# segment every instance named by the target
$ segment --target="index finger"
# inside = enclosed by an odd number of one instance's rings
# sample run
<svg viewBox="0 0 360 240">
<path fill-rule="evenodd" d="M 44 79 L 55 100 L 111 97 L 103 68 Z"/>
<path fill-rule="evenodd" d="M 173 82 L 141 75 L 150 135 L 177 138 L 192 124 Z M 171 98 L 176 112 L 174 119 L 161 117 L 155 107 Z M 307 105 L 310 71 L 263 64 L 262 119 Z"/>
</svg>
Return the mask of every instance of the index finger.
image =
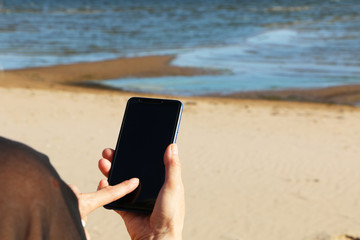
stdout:
<svg viewBox="0 0 360 240">
<path fill-rule="evenodd" d="M 136 188 L 139 184 L 139 179 L 137 178 L 132 178 L 132 179 L 124 181 L 118 184 L 113 186 L 109 186 L 109 185 L 102 188 L 95 192 L 82 194 L 82 198 L 83 198 L 85 203 L 86 209 L 83 210 L 85 216 L 86 216 L 94 210 L 104 205 L 112 202 L 122 197 L 136 189 Z"/>
</svg>

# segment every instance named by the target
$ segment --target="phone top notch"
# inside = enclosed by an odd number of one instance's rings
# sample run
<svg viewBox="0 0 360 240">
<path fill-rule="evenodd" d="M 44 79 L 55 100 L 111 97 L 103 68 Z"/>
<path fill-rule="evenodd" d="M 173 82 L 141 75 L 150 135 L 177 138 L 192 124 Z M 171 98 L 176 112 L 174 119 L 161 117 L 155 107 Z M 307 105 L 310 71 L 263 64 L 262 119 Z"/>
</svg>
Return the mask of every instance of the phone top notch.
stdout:
<svg viewBox="0 0 360 240">
<path fill-rule="evenodd" d="M 147 98 L 143 98 L 133 97 L 132 99 L 140 103 L 153 104 L 160 104 L 164 103 L 164 100 L 160 99 Z"/>
</svg>

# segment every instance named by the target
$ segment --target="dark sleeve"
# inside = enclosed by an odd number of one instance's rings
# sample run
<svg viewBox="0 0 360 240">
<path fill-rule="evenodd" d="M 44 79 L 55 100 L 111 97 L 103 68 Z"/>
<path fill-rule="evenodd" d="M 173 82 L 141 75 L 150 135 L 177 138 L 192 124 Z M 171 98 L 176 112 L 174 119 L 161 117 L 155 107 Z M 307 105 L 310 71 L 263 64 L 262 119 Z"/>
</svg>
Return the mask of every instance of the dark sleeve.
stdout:
<svg viewBox="0 0 360 240">
<path fill-rule="evenodd" d="M 59 240 L 74 239 L 86 239 L 84 231 L 81 223 L 77 199 L 74 193 L 60 177 L 49 161 L 48 157 L 23 144 L 0 137 L 0 239 L 4 240 L 43 239 Z"/>
</svg>

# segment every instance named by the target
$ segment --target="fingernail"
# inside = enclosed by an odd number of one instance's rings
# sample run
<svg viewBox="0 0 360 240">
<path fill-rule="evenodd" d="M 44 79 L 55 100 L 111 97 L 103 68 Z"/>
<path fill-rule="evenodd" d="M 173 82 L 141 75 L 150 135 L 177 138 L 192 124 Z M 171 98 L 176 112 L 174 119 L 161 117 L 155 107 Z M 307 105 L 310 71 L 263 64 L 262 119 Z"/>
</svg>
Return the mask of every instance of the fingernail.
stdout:
<svg viewBox="0 0 360 240">
<path fill-rule="evenodd" d="M 82 225 L 85 229 L 86 225 L 86 223 L 82 218 L 81 220 Z"/>
<path fill-rule="evenodd" d="M 129 185 L 132 186 L 137 186 L 139 182 L 139 179 L 137 178 L 133 178 L 129 180 Z"/>
<path fill-rule="evenodd" d="M 172 154 L 177 155 L 178 155 L 178 148 L 176 144 L 172 144 L 171 148 Z"/>
</svg>

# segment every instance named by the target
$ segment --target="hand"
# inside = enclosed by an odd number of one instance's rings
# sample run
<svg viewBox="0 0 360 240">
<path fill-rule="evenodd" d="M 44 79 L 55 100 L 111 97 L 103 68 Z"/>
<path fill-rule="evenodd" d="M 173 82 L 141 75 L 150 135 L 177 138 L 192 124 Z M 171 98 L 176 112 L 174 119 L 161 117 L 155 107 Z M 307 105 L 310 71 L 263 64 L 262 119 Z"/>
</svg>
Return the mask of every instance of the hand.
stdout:
<svg viewBox="0 0 360 240">
<path fill-rule="evenodd" d="M 139 179 L 135 178 L 131 178 L 133 179 L 128 180 L 116 185 L 112 186 L 103 186 L 102 182 L 99 183 L 98 189 L 96 192 L 88 193 L 81 193 L 77 187 L 73 185 L 68 185 L 73 191 L 78 198 L 79 210 L 81 218 L 83 222 L 84 228 L 87 220 L 87 216 L 93 211 L 98 208 L 104 205 L 114 201 L 120 198 L 133 191 L 137 187 L 139 183 Z M 90 239 L 90 236 L 86 230 L 84 229 L 87 239 Z"/>
<path fill-rule="evenodd" d="M 164 184 L 160 191 L 155 204 L 153 212 L 150 216 L 136 213 L 121 211 L 116 211 L 123 219 L 131 239 L 181 239 L 184 220 L 185 210 L 184 189 L 181 176 L 181 167 L 176 144 L 172 144 L 167 147 L 164 157 L 165 171 L 166 171 Z M 99 160 L 99 169 L 107 178 L 109 173 L 114 154 L 114 150 L 110 149 L 105 149 L 102 154 L 103 158 Z M 99 185 L 99 189 L 101 189 L 109 187 L 108 183 L 104 178 Z"/>
</svg>

